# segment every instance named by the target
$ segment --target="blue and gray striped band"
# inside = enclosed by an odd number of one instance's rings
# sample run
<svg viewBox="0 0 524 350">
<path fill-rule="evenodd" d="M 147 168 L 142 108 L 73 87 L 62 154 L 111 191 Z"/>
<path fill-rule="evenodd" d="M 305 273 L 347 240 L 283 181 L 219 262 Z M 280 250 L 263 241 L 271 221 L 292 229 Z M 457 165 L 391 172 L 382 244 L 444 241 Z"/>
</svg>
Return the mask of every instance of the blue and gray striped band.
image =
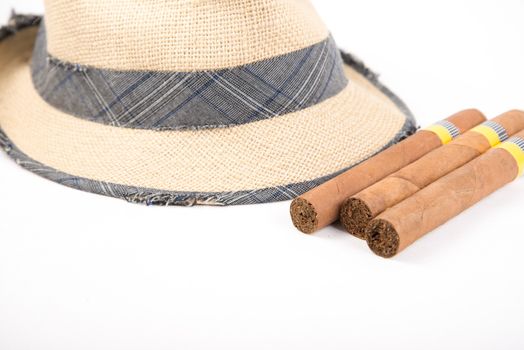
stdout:
<svg viewBox="0 0 524 350">
<path fill-rule="evenodd" d="M 516 136 L 512 137 L 507 141 L 516 144 L 524 153 L 524 139 L 520 137 Z"/>
<path fill-rule="evenodd" d="M 103 124 L 131 128 L 165 130 L 213 128 L 233 126 L 270 118 L 298 111 L 319 103 L 337 94 L 347 86 L 348 81 L 344 73 L 340 54 L 332 37 L 312 46 L 280 56 L 246 65 L 218 71 L 174 72 L 119 71 L 82 66 L 64 62 L 48 55 L 45 26 L 43 22 L 36 41 L 32 65 L 32 77 L 35 88 L 46 102 L 65 113 Z"/>
<path fill-rule="evenodd" d="M 502 142 L 506 141 L 509 137 L 504 127 L 496 122 L 491 120 L 483 123 L 483 125 L 490 127 L 492 130 L 496 132 L 499 138 L 500 142 Z"/>
<path fill-rule="evenodd" d="M 454 139 L 459 136 L 460 136 L 460 130 L 452 123 L 446 120 L 442 120 L 438 122 L 435 124 L 445 127 L 449 132 L 453 139 Z"/>
</svg>

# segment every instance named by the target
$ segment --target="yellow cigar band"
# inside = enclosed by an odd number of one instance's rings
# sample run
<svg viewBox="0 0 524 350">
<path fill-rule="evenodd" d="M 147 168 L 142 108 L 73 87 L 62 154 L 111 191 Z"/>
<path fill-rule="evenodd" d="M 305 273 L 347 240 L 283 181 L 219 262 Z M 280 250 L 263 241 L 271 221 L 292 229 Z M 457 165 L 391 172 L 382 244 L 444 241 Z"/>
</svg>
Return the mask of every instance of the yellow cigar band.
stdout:
<svg viewBox="0 0 524 350">
<path fill-rule="evenodd" d="M 516 143 L 510 140 L 499 145 L 495 148 L 500 148 L 504 149 L 513 156 L 515 160 L 517 163 L 519 171 L 517 177 L 519 177 L 523 174 L 524 170 L 524 151 L 523 146 L 520 146 Z M 524 142 L 521 143 L 524 145 Z"/>
<path fill-rule="evenodd" d="M 498 133 L 491 127 L 487 125 L 483 124 L 482 124 L 470 130 L 476 132 L 482 135 L 487 139 L 491 146 L 492 147 L 493 147 L 501 143 L 504 140 L 501 140 Z"/>
<path fill-rule="evenodd" d="M 442 144 L 446 144 L 452 141 L 453 140 L 453 136 L 451 132 L 444 126 L 439 124 L 435 124 L 423 129 L 429 131 L 430 131 L 434 133 L 438 136 L 442 143 Z"/>
</svg>

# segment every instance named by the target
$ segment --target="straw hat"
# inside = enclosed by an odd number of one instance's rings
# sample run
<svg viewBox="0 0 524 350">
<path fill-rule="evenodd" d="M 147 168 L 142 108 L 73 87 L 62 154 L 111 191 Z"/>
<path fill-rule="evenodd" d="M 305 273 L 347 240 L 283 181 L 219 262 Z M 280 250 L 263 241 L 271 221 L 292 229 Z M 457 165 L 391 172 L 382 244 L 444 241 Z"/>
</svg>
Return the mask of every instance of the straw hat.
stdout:
<svg viewBox="0 0 524 350">
<path fill-rule="evenodd" d="M 377 80 L 376 76 L 352 56 L 340 52 L 325 26 L 307 0 L 211 0 L 85 1 L 47 0 L 45 19 L 33 16 L 14 16 L 8 25 L 0 30 L 0 145 L 22 166 L 46 178 L 77 189 L 148 204 L 219 205 L 259 203 L 291 199 L 358 163 L 415 131 L 415 123 L 405 105 Z"/>
</svg>

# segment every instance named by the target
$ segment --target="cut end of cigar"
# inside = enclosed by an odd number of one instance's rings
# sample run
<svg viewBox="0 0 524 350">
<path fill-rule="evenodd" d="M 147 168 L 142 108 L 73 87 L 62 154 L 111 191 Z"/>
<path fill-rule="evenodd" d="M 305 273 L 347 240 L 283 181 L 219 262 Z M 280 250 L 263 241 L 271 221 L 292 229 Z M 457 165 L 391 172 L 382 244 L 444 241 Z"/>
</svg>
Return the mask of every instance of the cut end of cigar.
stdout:
<svg viewBox="0 0 524 350">
<path fill-rule="evenodd" d="M 372 251 L 379 256 L 386 258 L 390 258 L 397 254 L 399 247 L 399 236 L 392 224 L 385 220 L 379 219 L 371 221 L 367 229 L 366 236 L 367 244 Z"/>
<path fill-rule="evenodd" d="M 373 218 L 371 211 L 365 202 L 360 199 L 356 198 L 348 198 L 343 204 L 341 208 L 340 215 L 340 220 L 347 232 L 361 239 L 366 239 L 366 229 L 369 223 Z"/>
<path fill-rule="evenodd" d="M 303 233 L 310 234 L 316 231 L 318 224 L 317 212 L 311 203 L 306 200 L 302 198 L 297 198 L 292 201 L 290 209 L 291 216 L 294 226 Z"/>
</svg>

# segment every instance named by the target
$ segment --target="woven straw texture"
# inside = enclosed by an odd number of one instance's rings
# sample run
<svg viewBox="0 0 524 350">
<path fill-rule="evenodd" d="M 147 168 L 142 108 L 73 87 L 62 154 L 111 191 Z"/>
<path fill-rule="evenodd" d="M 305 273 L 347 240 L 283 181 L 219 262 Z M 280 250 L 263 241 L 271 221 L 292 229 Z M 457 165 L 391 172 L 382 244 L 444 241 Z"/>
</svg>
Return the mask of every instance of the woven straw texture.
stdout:
<svg viewBox="0 0 524 350">
<path fill-rule="evenodd" d="M 295 113 L 230 128 L 192 131 L 158 131 L 129 129 L 107 126 L 73 117 L 51 107 L 40 98 L 32 85 L 28 62 L 30 58 L 36 29 L 28 29 L 0 43 L 0 65 L 2 69 L 0 81 L 0 125 L 9 139 L 29 157 L 62 172 L 75 176 L 105 182 L 171 191 L 217 192 L 251 190 L 279 186 L 312 180 L 335 173 L 368 157 L 393 140 L 405 125 L 406 117 L 392 101 L 364 78 L 349 68 L 345 68 L 351 82 L 340 94 L 317 105 Z"/>
<path fill-rule="evenodd" d="M 284 54 L 312 45 L 326 39 L 329 33 L 308 0 L 149 0 L 145 1 L 127 0 L 45 0 L 49 35 L 49 50 L 52 55 L 64 61 L 96 67 L 123 70 L 149 70 L 172 71 L 213 70 L 242 65 Z"/>
</svg>

